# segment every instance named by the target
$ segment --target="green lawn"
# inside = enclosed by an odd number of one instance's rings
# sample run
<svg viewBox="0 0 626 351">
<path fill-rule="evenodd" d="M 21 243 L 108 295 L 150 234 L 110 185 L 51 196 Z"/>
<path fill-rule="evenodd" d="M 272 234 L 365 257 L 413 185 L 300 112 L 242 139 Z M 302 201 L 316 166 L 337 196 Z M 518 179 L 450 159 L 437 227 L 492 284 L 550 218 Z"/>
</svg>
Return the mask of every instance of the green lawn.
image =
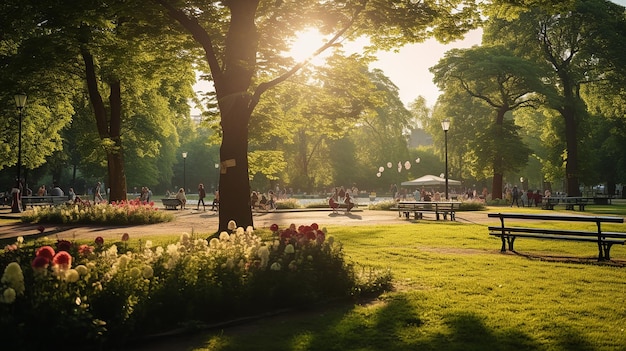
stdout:
<svg viewBox="0 0 626 351">
<path fill-rule="evenodd" d="M 592 259 L 597 256 L 597 246 L 589 243 L 550 241 L 521 238 L 515 243 L 521 254 L 500 254 L 500 239 L 489 237 L 486 225 L 472 225 L 450 222 L 422 222 L 385 226 L 359 227 L 328 227 L 329 233 L 342 243 L 350 261 L 392 270 L 397 289 L 373 301 L 312 307 L 307 311 L 258 320 L 237 328 L 228 328 L 173 340 L 173 349 L 204 350 L 220 351 L 233 350 L 554 350 L 573 351 L 626 350 L 626 266 L 626 246 L 614 246 L 611 258 L 624 264 L 599 264 Z M 623 214 L 624 207 L 607 206 L 608 210 L 594 206 L 594 212 L 605 214 Z M 623 225 L 607 226 L 607 230 L 626 231 Z M 569 258 L 582 258 L 585 263 L 567 261 Z M 569 223 L 562 227 L 573 228 Z"/>
</svg>

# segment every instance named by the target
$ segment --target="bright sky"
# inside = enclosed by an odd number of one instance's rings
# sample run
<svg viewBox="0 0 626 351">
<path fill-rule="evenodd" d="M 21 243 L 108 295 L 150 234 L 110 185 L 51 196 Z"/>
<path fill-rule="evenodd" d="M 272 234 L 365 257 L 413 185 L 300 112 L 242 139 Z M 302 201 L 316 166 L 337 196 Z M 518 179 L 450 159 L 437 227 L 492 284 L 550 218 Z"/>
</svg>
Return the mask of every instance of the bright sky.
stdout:
<svg viewBox="0 0 626 351">
<path fill-rule="evenodd" d="M 433 75 L 429 72 L 429 68 L 437 64 L 447 51 L 456 48 L 468 48 L 474 45 L 480 45 L 481 42 L 482 30 L 476 30 L 467 34 L 464 39 L 448 44 L 442 44 L 433 39 L 429 39 L 423 43 L 410 45 L 403 47 L 397 52 L 378 52 L 378 61 L 372 64 L 373 68 L 381 69 L 399 89 L 400 98 L 406 106 L 407 105 L 421 95 L 427 100 L 427 104 L 432 107 L 440 93 L 438 89 L 432 81 Z"/>
</svg>

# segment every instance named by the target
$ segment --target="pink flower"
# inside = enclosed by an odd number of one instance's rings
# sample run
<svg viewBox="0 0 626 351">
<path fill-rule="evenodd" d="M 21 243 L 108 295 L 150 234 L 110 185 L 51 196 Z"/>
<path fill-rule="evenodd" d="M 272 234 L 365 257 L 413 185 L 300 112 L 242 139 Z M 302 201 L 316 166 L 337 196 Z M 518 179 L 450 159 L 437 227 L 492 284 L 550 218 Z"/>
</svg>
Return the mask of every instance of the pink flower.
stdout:
<svg viewBox="0 0 626 351">
<path fill-rule="evenodd" d="M 36 250 L 36 256 L 39 257 L 43 257 L 47 259 L 48 261 L 52 260 L 55 255 L 55 250 L 50 246 L 43 246 Z"/>
<path fill-rule="evenodd" d="M 94 247 L 84 244 L 83 244 L 79 246 L 78 251 L 81 255 L 85 256 L 90 254 L 93 253 Z"/>
<path fill-rule="evenodd" d="M 129 235 L 128 233 L 124 233 L 122 236 L 121 240 L 125 242 L 129 240 Z"/>
<path fill-rule="evenodd" d="M 43 270 L 47 268 L 49 264 L 49 260 L 46 257 L 42 256 L 36 256 L 33 260 L 31 264 L 32 268 L 36 270 Z"/>
<path fill-rule="evenodd" d="M 72 245 L 73 244 L 69 241 L 65 240 L 58 240 L 56 245 L 57 247 L 57 251 L 68 251 L 71 249 Z"/>
<path fill-rule="evenodd" d="M 69 269 L 71 266 L 72 261 L 72 257 L 68 252 L 62 251 L 58 253 L 57 253 L 52 260 L 53 265 L 57 265 L 61 267 L 63 269 Z"/>
<path fill-rule="evenodd" d="M 279 228 L 277 224 L 273 224 L 270 226 L 270 230 L 273 232 L 279 231 L 278 230 Z"/>
<path fill-rule="evenodd" d="M 95 238 L 95 244 L 99 246 L 102 246 L 104 243 L 104 239 L 100 236 L 99 236 Z"/>
<path fill-rule="evenodd" d="M 9 244 L 11 245 L 6 245 L 5 247 L 5 251 L 9 252 L 10 251 L 14 251 L 18 249 L 17 245 L 15 244 Z"/>
</svg>

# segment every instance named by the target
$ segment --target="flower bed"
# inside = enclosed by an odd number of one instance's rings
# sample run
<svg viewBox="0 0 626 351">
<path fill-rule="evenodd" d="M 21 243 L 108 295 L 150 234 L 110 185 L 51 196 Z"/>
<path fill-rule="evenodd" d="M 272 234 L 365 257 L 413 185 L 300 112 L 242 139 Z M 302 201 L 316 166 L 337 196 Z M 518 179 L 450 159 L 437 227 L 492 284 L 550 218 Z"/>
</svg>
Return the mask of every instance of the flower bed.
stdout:
<svg viewBox="0 0 626 351">
<path fill-rule="evenodd" d="M 153 247 L 149 240 L 130 245 L 127 233 L 119 242 L 108 244 L 99 236 L 93 243 L 82 244 L 63 240 L 26 243 L 20 238 L 0 255 L 0 329 L 12 338 L 4 338 L 3 345 L 10 349 L 45 349 L 51 340 L 63 340 L 65 348 L 93 349 L 123 345 L 127 340 L 187 325 L 201 325 L 286 307 L 295 308 L 334 298 L 343 298 L 390 288 L 391 275 L 387 272 L 358 277 L 352 265 L 345 262 L 341 246 L 316 225 L 298 227 L 294 225 L 282 230 L 274 225 L 272 240 L 264 241 L 250 229 L 237 228 L 231 221 L 229 229 L 210 241 L 182 234 L 178 242 L 162 247 Z"/>
<path fill-rule="evenodd" d="M 21 220 L 28 223 L 87 224 L 128 225 L 148 224 L 173 221 L 174 215 L 158 209 L 153 202 L 143 202 L 137 199 L 135 200 L 96 204 L 65 204 L 60 206 L 46 207 L 36 207 L 22 215 Z"/>
</svg>

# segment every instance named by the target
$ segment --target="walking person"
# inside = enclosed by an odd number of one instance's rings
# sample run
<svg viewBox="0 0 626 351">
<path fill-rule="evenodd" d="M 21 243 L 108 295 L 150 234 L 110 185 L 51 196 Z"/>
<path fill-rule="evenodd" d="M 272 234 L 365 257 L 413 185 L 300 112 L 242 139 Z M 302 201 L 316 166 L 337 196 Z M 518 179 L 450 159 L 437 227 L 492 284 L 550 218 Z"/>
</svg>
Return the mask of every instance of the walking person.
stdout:
<svg viewBox="0 0 626 351">
<path fill-rule="evenodd" d="M 514 186 L 511 192 L 512 199 L 511 206 L 512 208 L 513 204 L 516 204 L 518 208 L 519 206 L 519 201 L 520 195 L 517 186 Z"/>
<path fill-rule="evenodd" d="M 101 182 L 97 182 L 94 193 L 94 202 L 97 203 L 104 201 L 103 197 L 101 193 Z"/>
<path fill-rule="evenodd" d="M 219 190 L 215 190 L 214 197 L 214 199 L 212 203 L 212 206 L 211 210 L 217 212 L 219 209 Z"/>
<path fill-rule="evenodd" d="M 206 206 L 204 200 L 204 199 L 206 196 L 206 192 L 204 187 L 202 183 L 200 183 L 198 189 L 198 195 L 199 197 L 197 206 L 197 210 L 199 210 L 199 206 L 201 202 L 203 206 L 203 211 L 206 211 Z"/>
</svg>

